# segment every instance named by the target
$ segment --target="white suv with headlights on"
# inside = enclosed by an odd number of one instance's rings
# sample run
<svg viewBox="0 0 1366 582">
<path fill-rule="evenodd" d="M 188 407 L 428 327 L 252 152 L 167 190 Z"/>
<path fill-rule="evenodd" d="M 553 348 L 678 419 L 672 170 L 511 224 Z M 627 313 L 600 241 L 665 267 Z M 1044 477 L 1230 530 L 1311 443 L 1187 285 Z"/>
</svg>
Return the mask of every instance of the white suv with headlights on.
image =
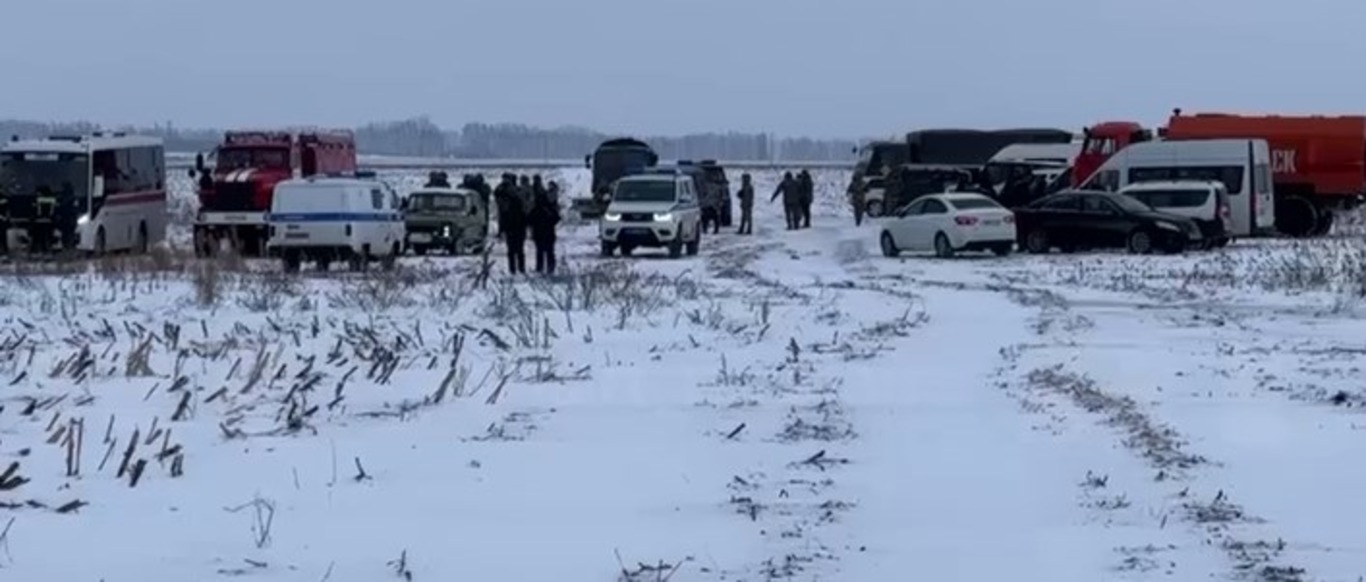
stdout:
<svg viewBox="0 0 1366 582">
<path fill-rule="evenodd" d="M 655 168 L 654 173 L 626 176 L 617 181 L 612 190 L 610 202 L 599 224 L 602 256 L 610 256 L 619 249 L 623 256 L 629 256 L 637 247 L 667 248 L 671 257 L 680 257 L 686 248 L 687 255 L 695 255 L 699 250 L 701 234 L 701 213 L 695 184 L 689 175 Z"/>
</svg>

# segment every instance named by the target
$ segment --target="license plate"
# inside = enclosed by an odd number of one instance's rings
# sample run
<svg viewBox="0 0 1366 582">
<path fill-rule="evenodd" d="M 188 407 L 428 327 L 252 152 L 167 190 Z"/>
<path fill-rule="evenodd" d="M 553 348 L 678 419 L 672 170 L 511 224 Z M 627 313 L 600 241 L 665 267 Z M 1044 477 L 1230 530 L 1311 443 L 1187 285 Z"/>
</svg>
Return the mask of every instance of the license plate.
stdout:
<svg viewBox="0 0 1366 582">
<path fill-rule="evenodd" d="M 623 234 L 630 235 L 647 235 L 652 233 L 651 229 L 643 228 L 624 228 L 622 231 Z"/>
<path fill-rule="evenodd" d="M 410 235 L 409 236 L 409 241 L 416 243 L 427 243 L 431 242 L 432 238 L 430 234 L 422 233 L 415 233 Z"/>
<path fill-rule="evenodd" d="M 310 234 L 302 232 L 291 232 L 285 234 L 285 239 L 308 239 Z"/>
<path fill-rule="evenodd" d="M 994 226 L 1002 224 L 1002 220 L 998 219 L 994 219 L 990 220 L 984 220 L 983 225 Z"/>
</svg>

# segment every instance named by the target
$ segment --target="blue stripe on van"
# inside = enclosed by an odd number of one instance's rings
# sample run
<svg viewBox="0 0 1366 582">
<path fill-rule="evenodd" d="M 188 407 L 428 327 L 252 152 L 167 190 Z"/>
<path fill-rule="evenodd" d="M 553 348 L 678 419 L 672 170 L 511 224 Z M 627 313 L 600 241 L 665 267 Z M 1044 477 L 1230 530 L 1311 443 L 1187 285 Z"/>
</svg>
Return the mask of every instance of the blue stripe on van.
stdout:
<svg viewBox="0 0 1366 582">
<path fill-rule="evenodd" d="M 404 219 L 400 213 L 279 213 L 279 214 L 266 214 L 266 222 L 400 222 Z"/>
</svg>

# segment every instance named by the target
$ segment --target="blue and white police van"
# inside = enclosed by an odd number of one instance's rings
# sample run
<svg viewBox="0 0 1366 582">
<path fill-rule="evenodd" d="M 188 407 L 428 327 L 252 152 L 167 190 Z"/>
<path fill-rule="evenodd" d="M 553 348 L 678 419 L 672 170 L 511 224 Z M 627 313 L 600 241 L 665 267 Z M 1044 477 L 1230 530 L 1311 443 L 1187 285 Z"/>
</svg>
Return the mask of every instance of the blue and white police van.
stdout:
<svg viewBox="0 0 1366 582">
<path fill-rule="evenodd" d="M 371 262 L 378 262 L 385 268 L 392 268 L 403 247 L 406 234 L 400 199 L 395 191 L 372 177 L 373 173 L 358 173 L 353 176 L 319 176 L 281 181 L 274 189 L 271 209 L 267 217 L 268 233 L 267 252 L 282 259 L 285 272 L 297 272 L 304 261 L 316 262 L 319 271 L 327 271 L 333 261 L 346 262 L 353 271 L 365 270 Z"/>
</svg>

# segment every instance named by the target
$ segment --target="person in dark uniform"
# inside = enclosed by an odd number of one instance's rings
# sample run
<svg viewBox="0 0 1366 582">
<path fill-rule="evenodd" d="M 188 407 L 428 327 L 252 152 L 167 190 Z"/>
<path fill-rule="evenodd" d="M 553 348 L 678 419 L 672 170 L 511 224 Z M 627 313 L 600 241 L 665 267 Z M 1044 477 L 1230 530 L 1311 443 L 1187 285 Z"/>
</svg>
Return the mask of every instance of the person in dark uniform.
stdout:
<svg viewBox="0 0 1366 582">
<path fill-rule="evenodd" d="M 752 216 L 754 200 L 754 190 L 751 180 L 751 176 L 747 173 L 743 173 L 741 179 L 741 185 L 737 194 L 739 200 L 741 212 L 740 222 L 737 233 L 748 235 L 752 234 Z"/>
<path fill-rule="evenodd" d="M 770 199 L 770 203 L 775 202 L 781 195 L 787 224 L 787 230 L 796 230 L 799 224 L 800 212 L 800 196 L 799 185 L 790 171 L 785 173 L 781 181 Z"/>
<path fill-rule="evenodd" d="M 852 180 L 848 188 L 849 199 L 853 212 L 856 226 L 861 226 L 864 216 L 866 208 L 866 191 L 862 180 Z"/>
<path fill-rule="evenodd" d="M 516 192 L 516 184 L 514 175 L 510 173 L 504 173 L 500 182 L 493 192 L 493 198 L 498 214 L 498 229 L 500 237 L 504 236 L 507 231 L 508 227 L 505 222 L 505 218 L 509 212 L 508 208 L 517 197 Z"/>
<path fill-rule="evenodd" d="M 500 225 L 507 251 L 509 274 L 525 274 L 525 245 L 528 232 L 528 216 L 525 208 L 515 193 L 506 205 L 506 210 L 500 216 Z"/>
<path fill-rule="evenodd" d="M 561 218 L 558 203 L 550 194 L 549 189 L 544 189 L 541 193 L 537 195 L 528 218 L 532 238 L 536 253 L 535 266 L 536 272 L 547 275 L 553 275 L 556 267 L 556 228 Z"/>
</svg>

